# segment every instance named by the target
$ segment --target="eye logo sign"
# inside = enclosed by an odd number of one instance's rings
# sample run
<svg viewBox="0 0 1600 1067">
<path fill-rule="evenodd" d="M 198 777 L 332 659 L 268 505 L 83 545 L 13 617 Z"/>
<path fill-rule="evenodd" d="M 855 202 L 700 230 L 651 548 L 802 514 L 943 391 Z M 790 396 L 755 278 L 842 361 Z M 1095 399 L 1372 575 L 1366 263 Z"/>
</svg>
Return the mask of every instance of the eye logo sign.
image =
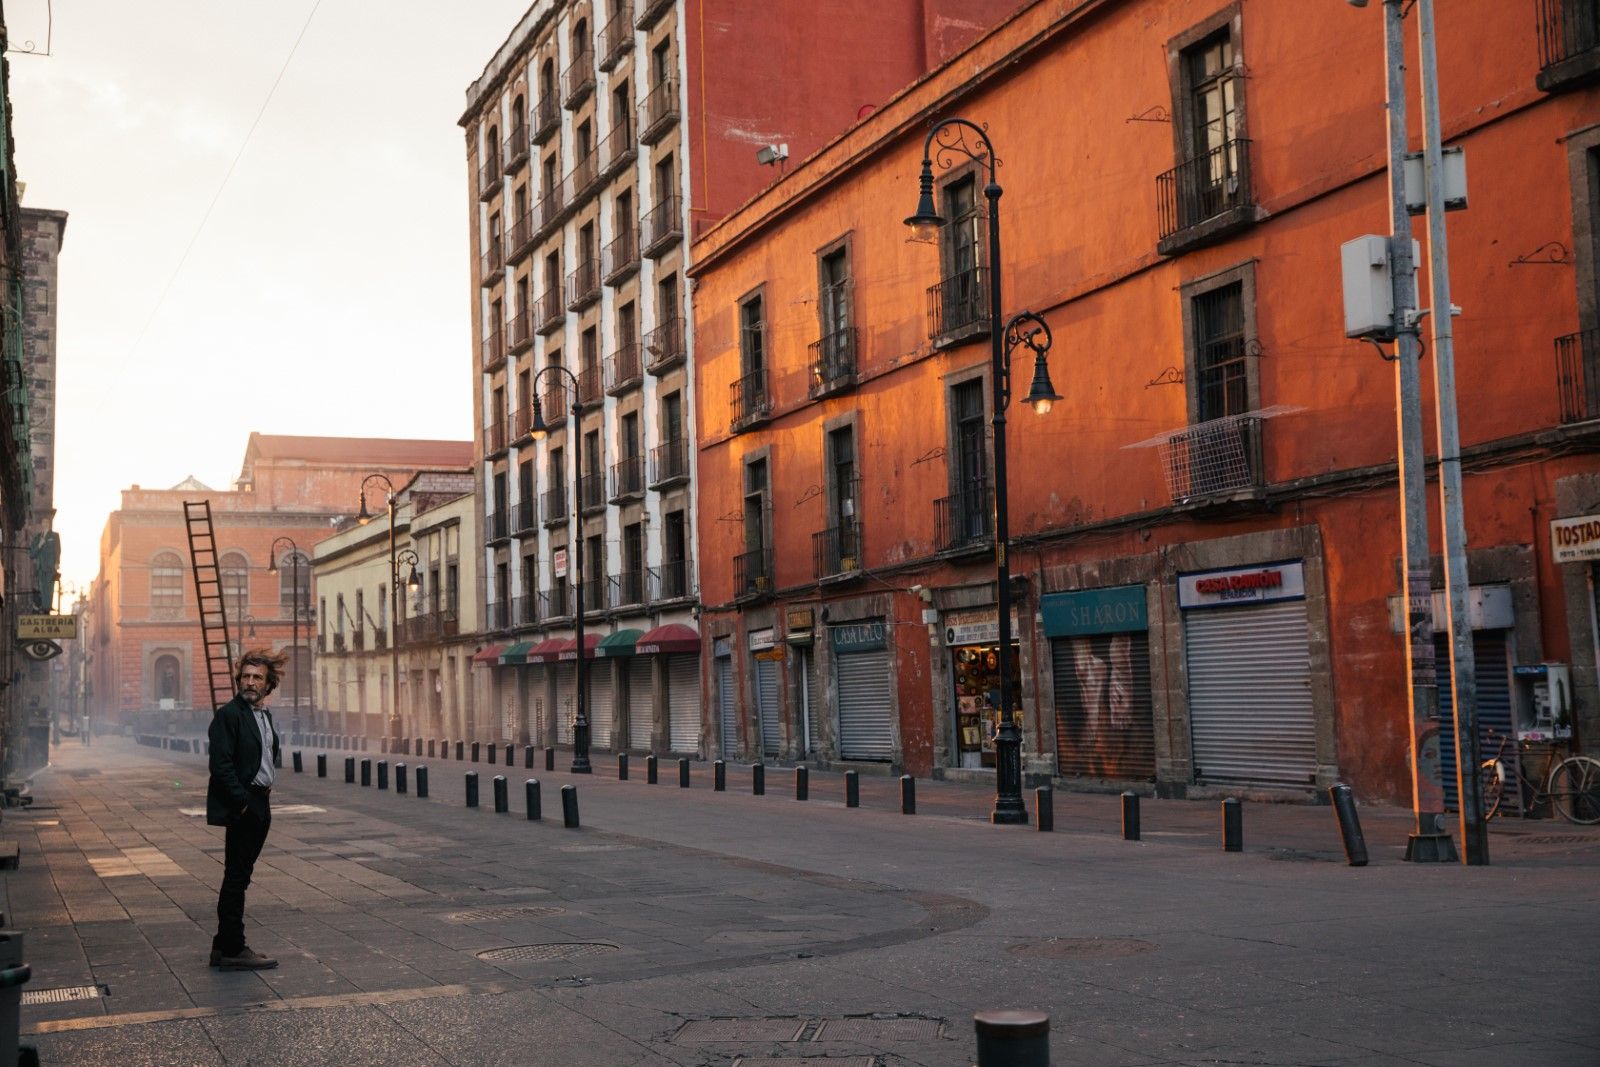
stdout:
<svg viewBox="0 0 1600 1067">
<path fill-rule="evenodd" d="M 62 654 L 63 649 L 56 642 L 47 640 L 34 640 L 19 643 L 20 649 L 25 656 L 36 661 L 46 661 Z"/>
</svg>

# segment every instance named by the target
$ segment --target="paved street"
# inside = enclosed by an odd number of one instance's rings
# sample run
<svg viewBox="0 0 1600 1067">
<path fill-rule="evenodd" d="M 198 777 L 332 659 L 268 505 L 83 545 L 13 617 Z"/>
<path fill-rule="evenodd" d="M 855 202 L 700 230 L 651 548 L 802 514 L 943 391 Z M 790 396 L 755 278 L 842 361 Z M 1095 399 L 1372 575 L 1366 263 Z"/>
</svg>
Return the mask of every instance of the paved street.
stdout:
<svg viewBox="0 0 1600 1067">
<path fill-rule="evenodd" d="M 1039 1007 L 1051 1013 L 1055 1064 L 1592 1065 L 1600 1061 L 1600 830 L 1549 821 L 1495 823 L 1492 867 L 1410 866 L 1398 860 L 1408 826 L 1404 812 L 1363 809 L 1373 866 L 1347 868 L 1329 808 L 1246 805 L 1244 854 L 1221 852 L 1215 803 L 1144 801 L 1142 843 L 1119 839 L 1116 797 L 1058 794 L 1055 833 L 989 827 L 983 790 L 919 782 L 919 815 L 901 816 L 892 780 L 864 780 L 862 809 L 845 809 L 839 777 L 813 775 L 811 801 L 794 801 L 790 771 L 769 768 L 768 795 L 751 796 L 748 768 L 730 768 L 728 793 L 714 794 L 705 765 L 684 791 L 667 765 L 651 787 L 638 760 L 627 783 L 604 758 L 591 778 L 542 772 L 545 820 L 523 818 L 521 768 L 510 770 L 512 815 L 493 814 L 490 778 L 506 768 L 480 764 L 484 808 L 463 807 L 462 763 L 430 760 L 430 799 L 343 783 L 343 753 L 330 753 L 328 779 L 284 768 L 271 836 L 249 898 L 250 943 L 283 961 L 275 972 L 220 974 L 206 965 L 223 852 L 221 831 L 203 824 L 204 758 L 106 738 L 88 750 L 68 744 L 35 783 L 36 806 L 6 811 L 0 835 L 21 844 L 21 867 L 4 880 L 5 920 L 26 932 L 33 991 L 103 984 L 104 997 L 24 1007 L 23 1029 L 46 1063 L 191 1064 L 447 1063 L 752 1065 L 785 1063 L 962 1065 L 974 1062 L 970 1014 L 986 1007 Z M 562 828 L 558 787 L 578 782 L 584 828 Z"/>
</svg>

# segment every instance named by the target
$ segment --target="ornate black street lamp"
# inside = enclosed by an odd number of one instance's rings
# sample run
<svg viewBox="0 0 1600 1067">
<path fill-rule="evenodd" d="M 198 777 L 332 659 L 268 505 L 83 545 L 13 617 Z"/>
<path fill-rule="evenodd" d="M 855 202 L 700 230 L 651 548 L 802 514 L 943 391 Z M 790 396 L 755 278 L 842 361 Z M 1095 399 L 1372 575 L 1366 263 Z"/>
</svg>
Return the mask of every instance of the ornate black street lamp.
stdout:
<svg viewBox="0 0 1600 1067">
<path fill-rule="evenodd" d="M 1005 412 L 1010 400 L 1010 362 L 1012 350 L 1023 345 L 1035 354 L 1034 376 L 1026 402 L 1042 415 L 1060 398 L 1050 381 L 1046 356 L 1052 342 L 1049 328 L 1038 315 L 1023 311 L 1001 326 L 1001 248 L 998 204 L 1003 191 L 997 181 L 998 158 L 984 128 L 963 118 L 948 118 L 933 125 L 925 139 L 916 212 L 905 220 L 917 241 L 934 241 L 947 221 L 938 211 L 934 198 L 933 159 L 944 170 L 957 155 L 987 168 L 988 180 L 984 188 L 988 218 L 989 329 L 990 333 L 996 564 L 1001 718 L 996 731 L 996 803 L 990 819 L 997 824 L 1026 824 L 1029 817 L 1022 797 L 1021 750 L 1022 733 L 1012 713 L 1017 699 L 1012 686 L 1011 613 L 1012 597 L 1008 551 L 1008 517 Z M 968 134 L 978 143 L 968 143 Z"/>
<path fill-rule="evenodd" d="M 584 585 L 584 555 L 581 537 L 582 480 L 583 476 L 582 437 L 578 422 L 582 408 L 576 376 L 560 364 L 551 364 L 538 371 L 531 383 L 533 413 L 530 434 L 534 440 L 543 440 L 548 435 L 539 394 L 539 379 L 553 372 L 563 375 L 570 381 L 571 415 L 573 422 L 573 451 L 575 470 L 573 489 L 573 533 L 569 535 L 569 544 L 576 541 L 573 564 L 576 601 L 574 623 L 577 650 L 576 667 L 576 715 L 574 723 L 574 752 L 570 771 L 574 773 L 591 773 L 590 750 L 590 725 L 587 700 L 588 663 L 586 659 Z"/>
<path fill-rule="evenodd" d="M 298 739 L 301 729 L 301 700 L 299 688 L 301 671 L 299 638 L 299 622 L 301 615 L 299 602 L 300 588 L 299 575 L 302 559 L 297 543 L 288 535 L 281 535 L 274 539 L 269 549 L 268 573 L 277 573 L 276 559 L 279 543 L 289 545 L 292 570 L 291 579 L 292 583 L 291 606 L 292 621 L 291 656 L 292 685 L 291 690 L 294 707 L 291 724 L 291 737 Z M 252 617 L 250 636 L 254 636 L 254 621 Z"/>
<path fill-rule="evenodd" d="M 386 489 L 389 526 L 388 535 L 390 570 L 389 602 L 390 606 L 391 713 L 388 726 L 392 750 L 401 738 L 400 691 L 398 647 L 400 634 L 399 597 L 399 557 L 396 544 L 396 490 L 391 480 L 383 473 L 374 473 L 363 479 L 359 491 L 360 499 L 357 520 L 361 525 L 367 525 L 373 517 L 367 508 L 365 496 L 369 483 L 381 483 Z M 416 555 L 407 548 L 413 567 L 407 585 L 412 588 L 420 584 L 420 578 L 416 570 Z"/>
</svg>

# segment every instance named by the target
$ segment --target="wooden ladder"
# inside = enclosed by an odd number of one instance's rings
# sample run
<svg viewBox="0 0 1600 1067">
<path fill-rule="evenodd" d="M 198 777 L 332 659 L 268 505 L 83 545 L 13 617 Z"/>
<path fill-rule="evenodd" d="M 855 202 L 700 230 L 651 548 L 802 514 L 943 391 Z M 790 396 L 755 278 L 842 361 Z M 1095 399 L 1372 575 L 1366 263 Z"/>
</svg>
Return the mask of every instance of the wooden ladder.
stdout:
<svg viewBox="0 0 1600 1067">
<path fill-rule="evenodd" d="M 204 655 L 214 709 L 228 702 L 234 696 L 233 667 L 233 649 L 229 640 L 224 598 L 222 594 L 217 550 L 209 500 L 183 503 L 203 641 Z"/>
</svg>

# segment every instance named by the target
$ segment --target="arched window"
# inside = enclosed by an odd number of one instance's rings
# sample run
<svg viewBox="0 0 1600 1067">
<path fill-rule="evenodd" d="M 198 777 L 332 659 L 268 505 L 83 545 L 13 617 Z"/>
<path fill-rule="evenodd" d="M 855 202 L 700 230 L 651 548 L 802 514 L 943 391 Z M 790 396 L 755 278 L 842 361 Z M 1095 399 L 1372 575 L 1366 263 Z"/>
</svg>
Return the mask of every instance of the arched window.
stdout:
<svg viewBox="0 0 1600 1067">
<path fill-rule="evenodd" d="M 158 702 L 166 700 L 177 701 L 179 693 L 180 666 L 177 657 L 170 655 L 161 655 L 154 664 L 154 693 Z"/>
<path fill-rule="evenodd" d="M 240 552 L 227 552 L 221 559 L 219 566 L 222 593 L 227 617 L 236 624 L 242 623 L 249 610 L 249 566 L 247 558 Z"/>
<path fill-rule="evenodd" d="M 175 619 L 181 617 L 184 603 L 184 569 L 182 559 L 175 552 L 163 552 L 156 555 L 151 564 L 150 573 L 150 600 L 153 618 Z"/>
<path fill-rule="evenodd" d="M 286 618 L 293 618 L 297 609 L 303 614 L 310 608 L 310 560 L 302 553 L 291 551 L 286 553 L 277 561 L 280 589 L 280 616 Z"/>
</svg>

